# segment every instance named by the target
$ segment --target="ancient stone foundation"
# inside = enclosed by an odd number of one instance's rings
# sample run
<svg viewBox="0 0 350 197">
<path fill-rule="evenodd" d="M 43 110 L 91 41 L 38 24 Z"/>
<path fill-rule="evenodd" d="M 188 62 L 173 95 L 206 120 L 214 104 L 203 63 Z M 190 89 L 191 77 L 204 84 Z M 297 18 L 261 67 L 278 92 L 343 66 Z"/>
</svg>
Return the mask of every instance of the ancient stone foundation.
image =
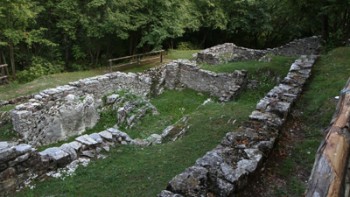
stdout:
<svg viewBox="0 0 350 197">
<path fill-rule="evenodd" d="M 11 112 L 14 129 L 17 132 L 28 142 L 32 145 L 36 146 L 48 144 L 66 139 L 68 137 L 80 134 L 87 128 L 93 127 L 97 122 L 99 118 L 98 108 L 102 105 L 102 96 L 115 91 L 126 89 L 131 92 L 141 96 L 146 96 L 150 94 L 151 90 L 151 78 L 146 74 L 138 74 L 117 72 L 115 73 L 85 79 L 52 89 L 45 90 L 36 95 L 26 103 L 19 105 Z"/>
<path fill-rule="evenodd" d="M 162 71 L 162 79 L 159 83 L 165 85 L 163 86 L 169 89 L 189 88 L 201 92 L 205 92 L 209 93 L 213 96 L 219 97 L 220 101 L 227 101 L 232 99 L 238 94 L 240 89 L 245 86 L 246 80 L 246 71 L 242 70 L 231 73 L 216 73 L 209 71 L 200 69 L 195 63 L 189 61 L 184 60 L 180 61 L 174 61 L 164 66 L 166 67 Z"/>
<path fill-rule="evenodd" d="M 194 63 L 187 61 L 175 61 L 163 66 L 142 74 L 124 73 L 118 72 L 95 77 L 73 82 L 68 85 L 62 86 L 56 88 L 45 90 L 36 95 L 26 103 L 19 105 L 11 112 L 14 129 L 17 132 L 30 144 L 36 146 L 44 145 L 66 139 L 71 136 L 79 135 L 84 132 L 87 128 L 91 128 L 96 124 L 99 119 L 99 112 L 102 105 L 102 98 L 110 93 L 122 90 L 126 90 L 139 96 L 146 97 L 163 92 L 164 88 L 172 89 L 179 88 L 188 88 L 203 92 L 206 92 L 218 97 L 224 101 L 232 99 L 244 85 L 246 80 L 246 71 L 238 71 L 228 74 L 219 74 L 199 69 Z"/>
<path fill-rule="evenodd" d="M 279 85 L 275 86 L 257 105 L 255 111 L 249 116 L 250 120 L 248 121 L 236 131 L 227 133 L 220 144 L 214 149 L 208 152 L 202 157 L 197 160 L 194 165 L 188 168 L 183 172 L 172 179 L 168 184 L 167 188 L 159 194 L 159 197 L 178 197 L 185 196 L 189 197 L 208 196 L 217 196 L 224 197 L 232 195 L 247 185 L 249 177 L 256 172 L 262 162 L 270 152 L 273 147 L 280 130 L 284 123 L 293 104 L 301 93 L 304 84 L 311 74 L 311 69 L 317 57 L 312 55 L 310 56 L 302 56 L 293 63 L 288 74 Z"/>
<path fill-rule="evenodd" d="M 7 142 L 0 142 L 0 195 L 6 195 L 24 187 L 32 179 L 37 179 L 46 176 L 47 172 L 61 168 L 82 158 L 97 158 L 105 151 L 109 151 L 110 147 L 121 145 L 128 145 L 143 146 L 176 140 L 184 134 L 188 128 L 186 116 L 175 124 L 165 128 L 161 135 L 153 134 L 145 139 L 132 139 L 125 133 L 115 128 L 110 128 L 106 130 L 88 135 L 81 134 L 87 129 L 95 125 L 99 118 L 99 113 L 105 106 L 102 100 L 116 107 L 120 114 L 120 122 L 124 124 L 130 120 L 137 120 L 131 116 L 122 116 L 132 102 L 119 102 L 117 92 L 123 89 L 144 98 L 156 94 L 161 94 L 165 88 L 170 89 L 190 88 L 198 91 L 205 92 L 218 97 L 223 101 L 229 100 L 235 97 L 246 82 L 246 71 L 238 71 L 228 74 L 219 74 L 199 69 L 194 62 L 179 60 L 141 74 L 127 74 L 118 72 L 81 80 L 67 85 L 42 91 L 27 102 L 18 106 L 10 112 L 15 130 L 30 144 L 22 144 Z M 175 177 L 169 182 L 168 187 L 158 195 L 162 197 L 199 196 L 227 196 L 231 195 L 246 185 L 249 177 L 257 170 L 272 148 L 277 137 L 280 129 L 285 121 L 291 107 L 301 92 L 304 84 L 311 73 L 311 68 L 317 56 L 302 56 L 292 65 L 288 74 L 279 85 L 274 88 L 259 102 L 246 123 L 236 131 L 228 133 L 217 147 L 196 161 L 194 165 Z M 66 143 L 58 147 L 52 147 L 40 152 L 33 147 L 58 141 L 74 135 L 79 135 L 74 141 Z M 143 112 L 133 114 L 141 117 Z M 138 105 L 142 108 L 146 105 Z"/>
<path fill-rule="evenodd" d="M 316 36 L 306 38 L 298 39 L 291 42 L 285 45 L 278 47 L 270 49 L 260 50 L 246 48 L 237 46 L 232 43 L 227 43 L 219 45 L 200 51 L 197 55 L 196 59 L 197 63 L 218 64 L 246 60 L 258 60 L 264 56 L 269 54 L 273 55 L 292 56 L 308 55 L 317 54 L 320 47 L 320 38 Z"/>
</svg>

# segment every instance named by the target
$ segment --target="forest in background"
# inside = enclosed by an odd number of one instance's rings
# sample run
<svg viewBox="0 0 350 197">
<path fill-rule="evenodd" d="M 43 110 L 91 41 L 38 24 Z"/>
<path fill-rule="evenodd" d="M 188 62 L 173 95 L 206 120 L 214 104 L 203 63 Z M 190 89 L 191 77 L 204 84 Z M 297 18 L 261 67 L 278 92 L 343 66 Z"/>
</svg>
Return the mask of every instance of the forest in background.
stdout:
<svg viewBox="0 0 350 197">
<path fill-rule="evenodd" d="M 342 44 L 346 40 L 350 38 L 350 0 L 227 0 L 80 0 L 0 0 L 0 64 L 9 63 L 11 73 L 14 79 L 16 71 L 19 79 L 23 81 L 28 81 L 35 75 L 43 75 L 66 71 L 83 70 L 106 64 L 109 58 L 144 52 L 162 48 L 167 49 L 177 48 L 184 49 L 205 48 L 219 43 L 232 42 L 238 45 L 253 48 L 262 48 L 278 46 L 294 39 L 314 35 L 321 35 L 325 41 L 326 45 L 331 48 Z"/>
</svg>

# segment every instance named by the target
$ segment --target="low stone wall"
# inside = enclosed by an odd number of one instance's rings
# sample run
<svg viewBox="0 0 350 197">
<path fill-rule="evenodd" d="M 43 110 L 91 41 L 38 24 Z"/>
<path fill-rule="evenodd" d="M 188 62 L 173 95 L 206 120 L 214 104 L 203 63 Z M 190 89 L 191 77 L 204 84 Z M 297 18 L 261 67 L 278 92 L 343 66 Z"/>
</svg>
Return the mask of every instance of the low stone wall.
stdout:
<svg viewBox="0 0 350 197">
<path fill-rule="evenodd" d="M 104 152 L 109 152 L 110 148 L 121 145 L 148 146 L 176 140 L 182 137 L 189 127 L 188 122 L 188 117 L 185 116 L 174 124 L 165 128 L 161 134 L 152 134 L 144 139 L 133 139 L 127 134 L 115 128 L 110 128 L 100 132 L 87 135 L 83 135 L 76 137 L 74 141 L 66 143 L 58 147 L 51 147 L 39 152 L 29 144 L 18 144 L 14 142 L 0 142 L 0 196 L 5 196 L 14 193 L 15 191 L 31 185 L 32 180 L 45 179 L 47 175 L 56 177 L 62 175 L 60 172 L 75 170 L 79 164 L 86 165 L 92 159 L 105 158 Z"/>
<path fill-rule="evenodd" d="M 209 71 L 200 69 L 195 63 L 185 60 L 181 60 L 177 61 L 174 61 L 168 64 L 163 68 L 162 75 L 160 83 L 162 83 L 166 88 L 170 89 L 185 88 L 189 88 L 201 92 L 205 92 L 209 93 L 214 96 L 218 97 L 222 101 L 227 101 L 233 99 L 245 85 L 247 80 L 246 77 L 247 73 L 243 70 L 239 71 L 238 70 L 232 73 L 216 73 Z"/>
<path fill-rule="evenodd" d="M 65 139 L 70 136 L 81 134 L 87 128 L 93 127 L 97 122 L 99 118 L 99 114 L 98 110 L 102 103 L 102 96 L 115 91 L 126 89 L 136 95 L 146 96 L 150 94 L 152 85 L 150 77 L 146 74 L 138 74 L 117 72 L 100 76 L 85 79 L 70 83 L 67 85 L 45 90 L 36 95 L 26 103 L 19 105 L 11 112 L 14 130 L 20 134 L 26 141 L 32 145 L 37 146 L 48 144 Z"/>
<path fill-rule="evenodd" d="M 273 147 L 278 136 L 281 128 L 285 122 L 290 109 L 302 91 L 302 88 L 311 74 L 311 69 L 317 57 L 318 56 L 302 56 L 292 64 L 288 74 L 279 85 L 276 86 L 257 104 L 256 109 L 249 117 L 250 120 L 245 123 L 236 131 L 227 133 L 220 145 L 208 152 L 202 157 L 197 160 L 194 165 L 188 168 L 183 172 L 172 179 L 168 184 L 167 188 L 158 195 L 160 197 L 174 197 L 189 196 L 193 197 L 202 196 L 230 196 L 247 185 L 249 177 L 253 175 L 259 168 Z"/>
<path fill-rule="evenodd" d="M 113 128 L 111 128 L 101 132 L 79 136 L 72 142 L 63 144 L 59 147 L 52 147 L 40 152 L 37 151 L 28 144 L 15 144 L 7 142 L 0 142 L 0 196 L 5 196 L 14 192 L 26 186 L 34 179 L 40 179 L 45 177 L 48 172 L 64 167 L 73 161 L 76 161 L 80 158 L 97 158 L 100 154 L 101 151 L 109 151 L 110 147 L 120 144 L 141 144 L 138 142 L 133 140 L 125 133 Z"/>
<path fill-rule="evenodd" d="M 209 48 L 199 52 L 196 59 L 197 63 L 218 64 L 246 60 L 258 60 L 264 56 L 268 54 L 287 56 L 293 56 L 308 55 L 317 54 L 320 47 L 320 38 L 316 36 L 301 39 L 297 39 L 285 45 L 278 47 L 270 49 L 260 50 L 246 48 L 237 46 L 232 43 L 227 43 Z"/>
<path fill-rule="evenodd" d="M 102 97 L 110 93 L 122 90 L 126 90 L 139 96 L 146 97 L 155 94 L 160 94 L 164 88 L 172 89 L 185 87 L 203 92 L 207 92 L 214 96 L 220 97 L 220 100 L 224 101 L 232 99 L 244 85 L 246 80 L 246 72 L 242 71 L 238 71 L 228 74 L 219 74 L 199 69 L 196 65 L 188 61 L 174 61 L 164 66 L 142 74 L 126 73 L 118 72 L 72 82 L 67 85 L 45 90 L 36 95 L 26 103 L 18 105 L 11 111 L 12 121 L 14 126 L 14 130 L 20 134 L 26 142 L 34 146 L 44 145 L 66 139 L 71 136 L 75 136 L 84 132 L 87 128 L 91 128 L 98 122 L 99 116 L 99 111 L 102 104 Z"/>
</svg>

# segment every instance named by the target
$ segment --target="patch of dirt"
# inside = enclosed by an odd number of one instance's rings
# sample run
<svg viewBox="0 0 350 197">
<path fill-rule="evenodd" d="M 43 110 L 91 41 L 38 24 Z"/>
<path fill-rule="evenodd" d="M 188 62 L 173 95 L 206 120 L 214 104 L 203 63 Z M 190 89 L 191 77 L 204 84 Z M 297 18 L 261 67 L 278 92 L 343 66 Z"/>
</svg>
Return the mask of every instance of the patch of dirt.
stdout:
<svg viewBox="0 0 350 197">
<path fill-rule="evenodd" d="M 305 169 L 305 166 L 295 163 L 290 166 L 285 164 L 291 159 L 294 146 L 299 143 L 305 138 L 305 134 L 303 132 L 303 122 L 301 119 L 299 111 L 293 109 L 285 125 L 281 131 L 278 141 L 259 172 L 249 181 L 249 185 L 239 193 L 234 196 L 243 197 L 272 197 L 276 196 L 287 197 L 299 197 L 304 189 L 303 185 L 306 186 L 308 178 L 309 178 L 311 169 Z M 290 189 L 292 184 L 296 184 L 294 180 L 299 183 L 299 188 L 297 185 L 295 191 Z"/>
</svg>

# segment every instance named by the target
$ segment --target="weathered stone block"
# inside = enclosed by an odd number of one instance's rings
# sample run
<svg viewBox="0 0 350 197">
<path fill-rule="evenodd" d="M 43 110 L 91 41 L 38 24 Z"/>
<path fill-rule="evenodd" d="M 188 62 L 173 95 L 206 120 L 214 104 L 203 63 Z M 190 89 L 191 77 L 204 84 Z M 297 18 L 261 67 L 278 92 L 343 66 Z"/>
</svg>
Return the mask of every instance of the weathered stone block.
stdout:
<svg viewBox="0 0 350 197">
<path fill-rule="evenodd" d="M 208 183 L 207 184 L 208 179 L 207 174 L 208 176 L 208 170 L 205 168 L 197 166 L 193 166 L 189 168 L 188 168 L 182 173 L 176 176 L 170 181 L 168 185 L 167 190 L 186 196 L 196 197 L 197 196 L 206 196 Z"/>
</svg>

